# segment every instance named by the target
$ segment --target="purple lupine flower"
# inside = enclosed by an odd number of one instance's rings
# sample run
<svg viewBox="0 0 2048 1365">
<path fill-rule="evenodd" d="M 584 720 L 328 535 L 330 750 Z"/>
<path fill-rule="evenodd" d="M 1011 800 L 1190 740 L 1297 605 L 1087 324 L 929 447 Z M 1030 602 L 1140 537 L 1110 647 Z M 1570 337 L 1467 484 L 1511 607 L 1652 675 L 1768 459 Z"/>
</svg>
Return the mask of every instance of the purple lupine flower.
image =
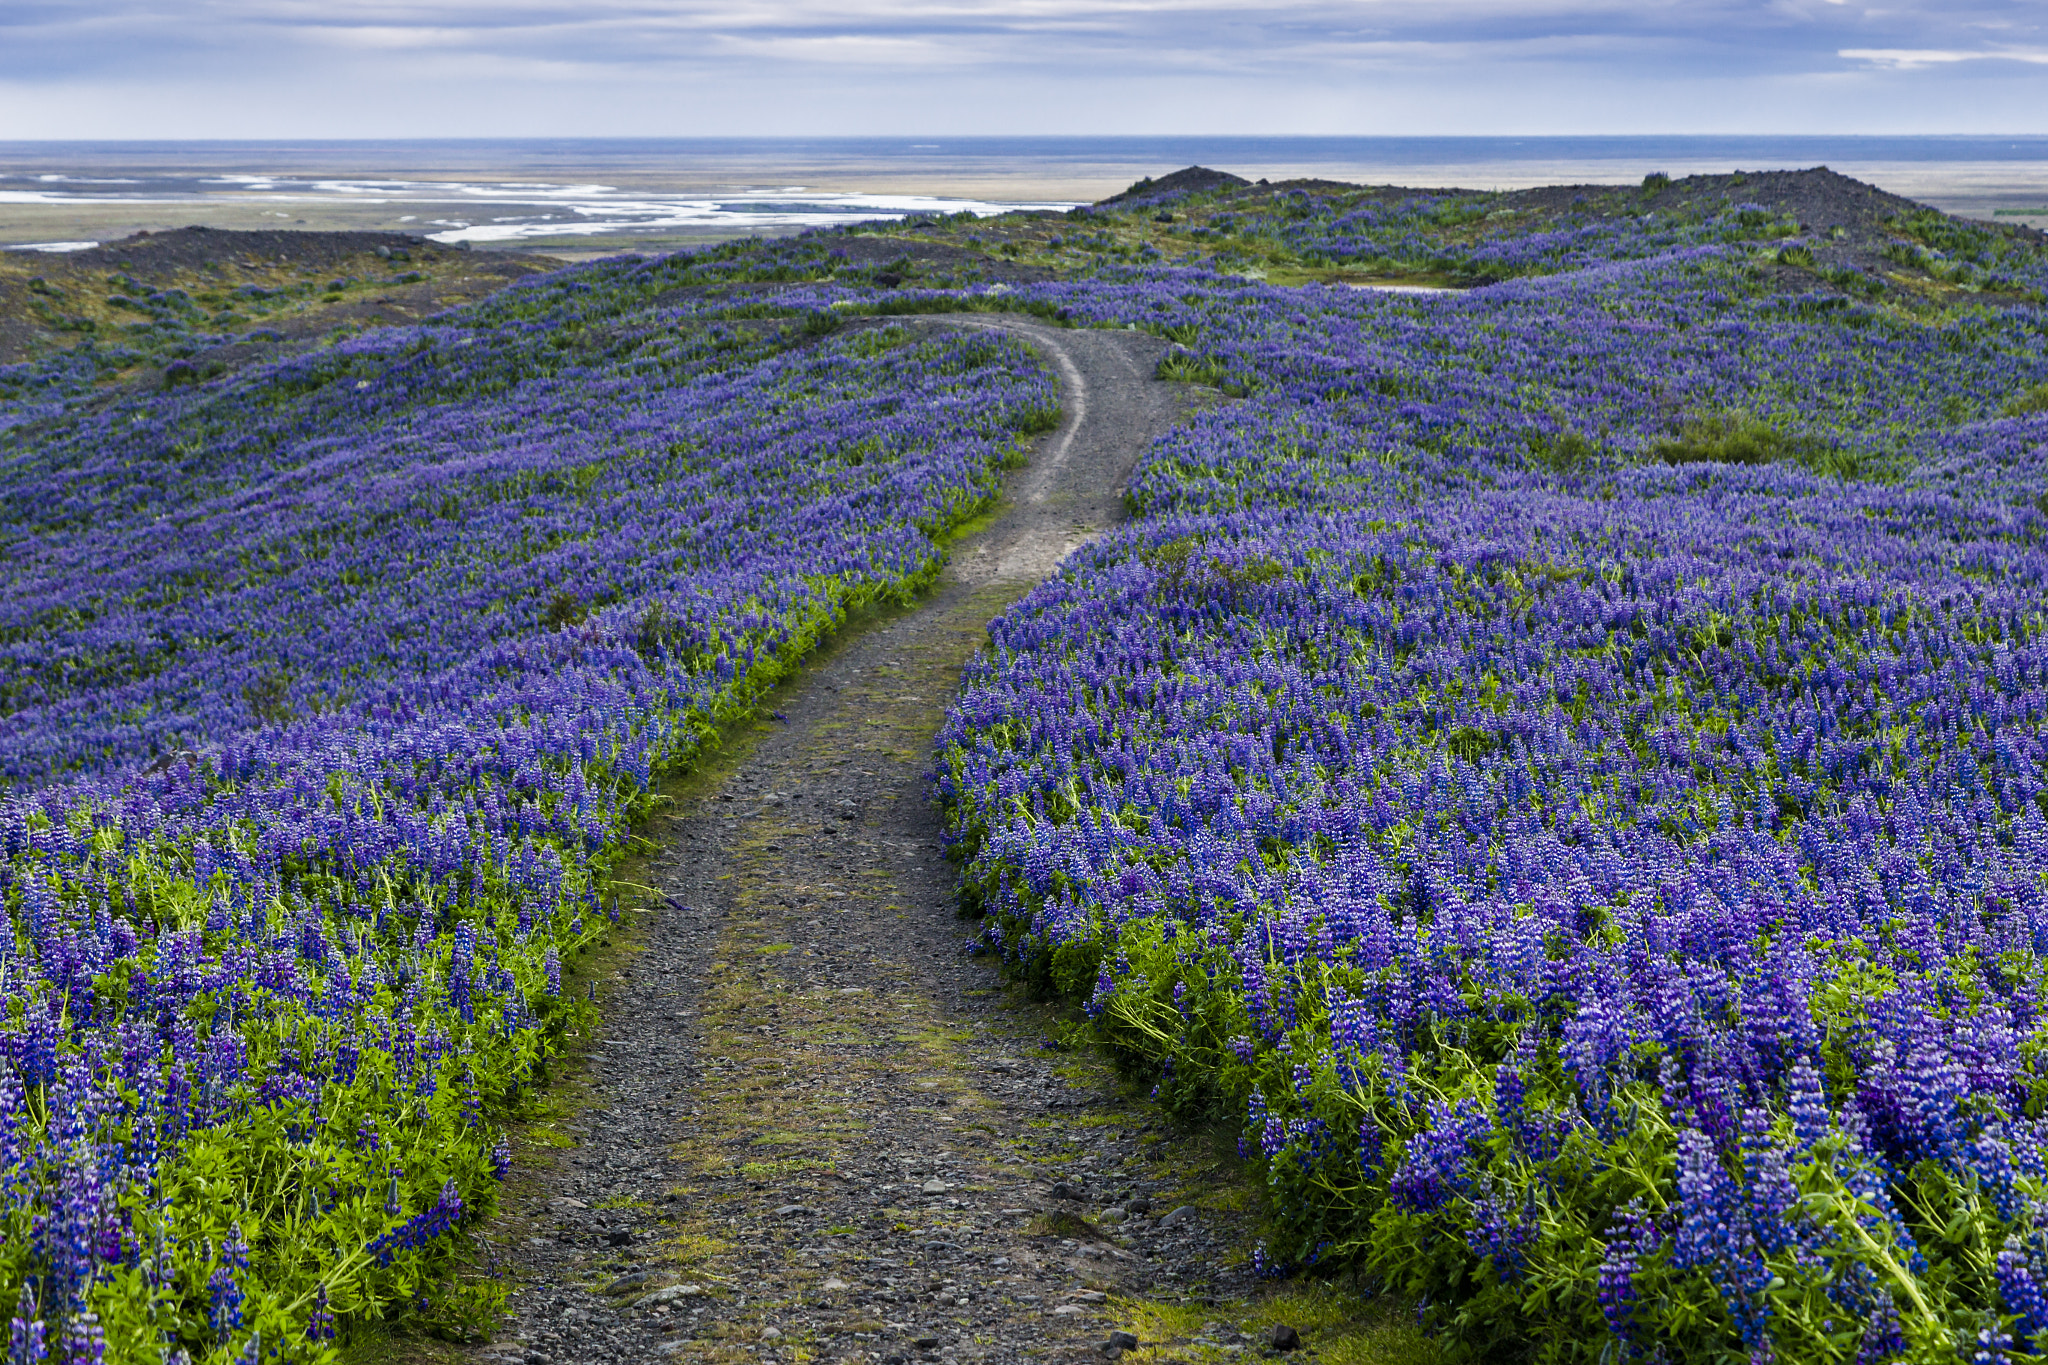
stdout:
<svg viewBox="0 0 2048 1365">
<path fill-rule="evenodd" d="M 1246 1131 L 1257 1131 L 1260 1135 L 1260 1146 L 1263 1147 L 1264 1137 L 1275 1121 L 1261 1090 L 1254 1086 L 1247 1103 Z M 1249 1159 L 1254 1148 L 1241 1133 L 1238 1139 L 1238 1151 L 1241 1158 Z"/>
<path fill-rule="evenodd" d="M 1773 1278 L 1753 1235 L 1742 1193 L 1704 1134 L 1690 1128 L 1679 1133 L 1678 1175 L 1679 1215 L 1673 1262 L 1678 1269 L 1704 1271 L 1716 1286 L 1745 1346 L 1753 1349 L 1764 1340 L 1764 1327 L 1772 1311 L 1759 1292 Z"/>
<path fill-rule="evenodd" d="M 1789 1070 L 1787 1077 L 1787 1109 L 1793 1118 L 1797 1151 L 1803 1154 L 1828 1134 L 1832 1121 L 1820 1073 L 1808 1059 L 1800 1058 Z"/>
<path fill-rule="evenodd" d="M 1253 1273 L 1257 1278 L 1274 1279 L 1286 1278 L 1292 1270 L 1285 1261 L 1274 1257 L 1263 1240 L 1255 1244 L 1252 1252 L 1251 1263 Z"/>
<path fill-rule="evenodd" d="M 465 921 L 457 926 L 448 969 L 448 988 L 450 1005 L 465 1022 L 475 1023 L 474 1007 L 471 997 L 471 976 L 475 965 L 476 937 L 474 926 Z"/>
<path fill-rule="evenodd" d="M 1856 1365 L 1891 1365 L 1905 1356 L 1908 1346 L 1894 1301 L 1887 1290 L 1880 1288 L 1859 1344 Z"/>
<path fill-rule="evenodd" d="M 244 1295 L 233 1268 L 227 1265 L 219 1265 L 211 1273 L 207 1282 L 209 1304 L 208 1317 L 217 1344 L 225 1346 L 242 1325 L 241 1306 L 244 1300 Z"/>
<path fill-rule="evenodd" d="M 1473 1148 L 1491 1129 L 1492 1121 L 1478 1101 L 1467 1097 L 1451 1107 L 1434 1101 L 1429 1108 L 1429 1127 L 1406 1142 L 1402 1162 L 1389 1181 L 1389 1197 L 1399 1208 L 1418 1213 L 1434 1212 L 1471 1185 L 1474 1174 L 1470 1166 Z"/>
<path fill-rule="evenodd" d="M 1965 1145 L 1963 1164 L 1976 1176 L 1979 1186 L 1990 1198 L 1999 1217 L 2007 1223 L 2018 1223 L 2025 1215 L 2026 1201 L 2017 1183 L 2018 1174 L 2010 1145 L 1996 1136 L 1986 1134 Z"/>
<path fill-rule="evenodd" d="M 2008 1365 L 2013 1341 L 2009 1333 L 2004 1330 L 2003 1326 L 1994 1320 L 1978 1330 L 1969 1359 L 1973 1365 Z"/>
<path fill-rule="evenodd" d="M 45 1336 L 46 1325 L 41 1319 L 38 1308 L 26 1284 L 22 1289 L 15 1313 L 10 1323 L 10 1365 L 37 1365 L 45 1360 L 48 1354 Z"/>
<path fill-rule="evenodd" d="M 97 1316 L 89 1311 L 71 1314 L 66 1323 L 63 1334 L 63 1348 L 66 1365 L 103 1365 L 106 1347 L 105 1335 Z"/>
<path fill-rule="evenodd" d="M 60 1310 L 73 1315 L 84 1311 L 87 1292 L 94 1280 L 99 1262 L 103 1191 L 100 1184 L 98 1156 L 89 1142 L 75 1137 L 65 1148 L 57 1202 L 49 1217 L 50 1278 L 46 1305 L 53 1314 Z"/>
<path fill-rule="evenodd" d="M 1489 1179 L 1484 1181 L 1478 1197 L 1472 1203 L 1472 1225 L 1465 1238 L 1468 1247 L 1476 1257 L 1490 1258 L 1499 1282 L 1506 1283 L 1519 1277 L 1525 1264 L 1525 1249 L 1534 1236 L 1534 1209 L 1515 1201 Z"/>
<path fill-rule="evenodd" d="M 2023 1350 L 2038 1353 L 2041 1344 L 2048 1341 L 2048 1289 L 2044 1289 L 2037 1267 L 2018 1239 L 2009 1237 L 1997 1257 L 1995 1274 L 2000 1299 L 2006 1313 L 2014 1317 L 2013 1333 Z"/>
<path fill-rule="evenodd" d="M 1100 967 L 1092 991 L 1083 1008 L 1090 1018 L 1099 1018 L 1116 989 L 1116 982 L 1106 962 Z"/>
<path fill-rule="evenodd" d="M 1277 1116 L 1268 1115 L 1261 1126 L 1259 1148 L 1263 1156 L 1270 1160 L 1279 1154 L 1287 1144 L 1289 1135 L 1286 1123 Z"/>
<path fill-rule="evenodd" d="M 229 1234 L 220 1247 L 220 1255 L 223 1263 L 236 1270 L 247 1270 L 250 1264 L 250 1247 L 244 1237 L 239 1223 L 231 1225 Z"/>
<path fill-rule="evenodd" d="M 1646 1349 L 1635 1330 L 1638 1299 L 1635 1280 L 1644 1259 L 1662 1245 L 1662 1233 L 1637 1200 L 1620 1210 L 1609 1230 L 1606 1251 L 1601 1262 L 1598 1291 L 1600 1310 L 1612 1336 L 1629 1359 L 1638 1356 Z"/>
<path fill-rule="evenodd" d="M 1786 1151 L 1771 1137 L 1769 1115 L 1755 1109 L 1744 1111 L 1743 1184 L 1750 1232 L 1765 1256 L 1793 1247 L 1797 1236 L 1792 1215 L 1800 1196 L 1790 1172 Z"/>
<path fill-rule="evenodd" d="M 12 1066 L 0 1062 L 0 1172 L 10 1175 L 19 1167 L 22 1150 L 21 1123 L 26 1113 L 26 1096 L 21 1080 Z"/>
<path fill-rule="evenodd" d="M 314 1307 L 309 1315 L 305 1335 L 308 1340 L 316 1342 L 331 1342 L 335 1339 L 337 1322 L 335 1315 L 329 1310 L 326 1286 L 322 1284 L 316 1288 Z"/>
<path fill-rule="evenodd" d="M 398 1252 L 422 1246 L 446 1232 L 460 1215 L 464 1206 L 454 1182 L 446 1182 L 435 1204 L 429 1209 L 411 1218 L 399 1228 L 381 1235 L 368 1244 L 366 1250 L 376 1258 L 379 1265 L 388 1266 Z"/>
</svg>

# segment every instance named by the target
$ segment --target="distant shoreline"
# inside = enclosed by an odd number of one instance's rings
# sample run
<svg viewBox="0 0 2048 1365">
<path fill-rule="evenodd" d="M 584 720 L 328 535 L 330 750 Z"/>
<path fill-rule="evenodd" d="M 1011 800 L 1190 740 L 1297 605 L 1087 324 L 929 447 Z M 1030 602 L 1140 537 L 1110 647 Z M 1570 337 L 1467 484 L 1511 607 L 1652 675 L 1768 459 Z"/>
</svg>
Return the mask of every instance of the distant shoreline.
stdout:
<svg viewBox="0 0 2048 1365">
<path fill-rule="evenodd" d="M 1630 183 L 1655 170 L 1675 175 L 1825 166 L 1958 215 L 2047 224 L 2048 189 L 2048 136 L 1650 136 L 1632 137 L 1407 138 L 1253 137 L 632 139 L 204 142 L 0 142 L 0 245 L 108 240 L 181 226 L 416 232 L 488 247 L 575 257 L 639 250 L 664 251 L 901 210 L 822 203 L 837 195 L 880 201 L 918 197 L 936 211 L 1092 202 L 1175 166 L 1204 163 L 1252 178 L 1315 178 L 1426 189 L 1520 189 L 1544 185 Z M 776 217 L 755 212 L 764 198 L 802 201 L 797 212 Z"/>
</svg>

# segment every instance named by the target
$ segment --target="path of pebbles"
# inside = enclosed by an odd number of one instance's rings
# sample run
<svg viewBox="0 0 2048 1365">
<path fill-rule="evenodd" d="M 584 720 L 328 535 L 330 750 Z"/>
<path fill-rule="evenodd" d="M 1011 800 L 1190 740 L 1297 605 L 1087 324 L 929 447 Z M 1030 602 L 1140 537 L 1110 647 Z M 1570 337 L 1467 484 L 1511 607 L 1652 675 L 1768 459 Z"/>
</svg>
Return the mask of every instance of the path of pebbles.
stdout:
<svg viewBox="0 0 2048 1365">
<path fill-rule="evenodd" d="M 969 957 L 924 780 L 935 726 L 991 616 L 1119 515 L 1123 482 L 1140 451 L 1186 410 L 1186 392 L 1153 379 L 1162 344 L 1133 332 L 1067 331 L 985 315 L 959 322 L 1007 329 L 1035 340 L 1061 373 L 1066 421 L 1040 443 L 991 525 L 955 546 L 951 566 L 931 596 L 825 651 L 775 703 L 785 716 L 704 776 L 650 836 L 663 845 L 643 874 L 667 901 L 645 913 L 610 968 L 601 1026 L 573 1083 L 582 1103 L 523 1143 L 523 1162 L 488 1248 L 514 1276 L 513 1319 L 478 1358 L 531 1365 L 654 1360 L 987 1362 L 1100 1356 L 1111 1331 L 1099 1308 L 1107 1292 L 1202 1297 L 1233 1289 L 1224 1217 L 1191 1206 L 1189 1167 L 1163 1162 L 1164 1140 L 1145 1109 L 1118 1098 L 1090 1067 L 1045 1046 L 1046 1015 L 1002 990 L 992 970 Z"/>
</svg>

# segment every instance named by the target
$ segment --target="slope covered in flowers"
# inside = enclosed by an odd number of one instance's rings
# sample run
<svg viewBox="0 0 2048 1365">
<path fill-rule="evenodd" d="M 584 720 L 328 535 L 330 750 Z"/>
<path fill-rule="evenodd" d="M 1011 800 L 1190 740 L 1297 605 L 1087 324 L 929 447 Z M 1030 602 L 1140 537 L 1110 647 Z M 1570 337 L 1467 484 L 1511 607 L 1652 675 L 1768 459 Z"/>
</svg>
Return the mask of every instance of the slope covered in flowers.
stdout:
<svg viewBox="0 0 2048 1365">
<path fill-rule="evenodd" d="M 1270 288 L 1194 270 L 1127 271 L 1033 293 L 1076 317 L 1150 326 L 1185 346 L 1168 368 L 1239 395 L 1154 448 L 1132 484 L 1138 515 L 998 619 L 942 734 L 938 781 L 984 951 L 1085 1003 L 1097 1029 L 1179 1110 L 1234 1113 L 1274 1195 L 1273 1271 L 1352 1265 L 1409 1294 L 1458 1352 L 1561 1359 L 2031 1359 L 2048 1349 L 2048 1073 L 2039 1061 L 2048 911 L 2048 531 L 2042 508 L 2048 321 L 2036 304 L 1930 309 L 1883 286 L 1846 296 L 1737 244 L 1622 244 L 1580 268 L 1440 299 Z M 2000 267 L 2038 280 L 2041 260 L 2008 252 Z"/>
<path fill-rule="evenodd" d="M 1657 256 L 1688 247 L 1727 247 L 1816 276 L 1839 292 L 1865 297 L 1891 291 L 1988 294 L 2039 303 L 2046 297 L 2039 234 L 2005 225 L 1959 220 L 1820 168 L 1809 170 L 1645 178 L 1640 186 L 1578 185 L 1495 192 L 1410 190 L 1309 181 L 1231 187 L 1210 172 L 1172 177 L 1076 212 L 1084 226 L 1054 234 L 1053 244 L 1103 260 L 1201 264 L 1255 275 L 1270 269 L 1292 278 L 1424 278 L 1475 285 Z"/>
<path fill-rule="evenodd" d="M 452 1226 L 483 1202 L 508 1159 L 496 1125 L 583 1005 L 561 997 L 561 964 L 618 914 L 599 890 L 658 774 L 679 764 L 854 607 L 910 592 L 937 572 L 943 533 L 989 498 L 1020 437 L 1051 418 L 1057 393 L 1024 348 L 988 334 L 835 329 L 832 321 L 674 289 L 737 278 L 718 257 L 567 272 L 424 328 L 384 331 L 186 393 L 91 404 L 15 428 L 0 456 L 6 587 L 0 677 L 0 893 L 9 914 L 0 1051 L 0 1302 L 19 1361 L 326 1359 L 337 1324 L 432 1306 Z"/>
<path fill-rule="evenodd" d="M 453 1228 L 489 1196 L 501 1116 L 580 1008 L 559 994 L 562 959 L 605 927 L 602 883 L 651 787 L 852 608 L 930 580 L 944 531 L 982 501 L 1054 393 L 1023 349 L 989 336 L 844 325 L 860 315 L 996 308 L 1156 332 L 1178 344 L 1164 371 L 1233 397 L 1155 448 L 1132 485 L 1139 517 L 1000 619 L 944 736 L 941 786 L 988 951 L 1077 996 L 1172 1107 L 1237 1114 L 1276 1191 L 1275 1269 L 1351 1263 L 1419 1296 L 1432 1323 L 1469 1351 L 1838 1359 L 2036 1351 L 2048 1326 L 2037 1025 L 2044 825 L 2040 550 L 2048 372 L 2039 254 L 2018 238 L 1920 216 L 1816 234 L 1751 185 L 1687 187 L 1669 204 L 1438 200 L 1287 187 L 988 225 L 952 222 L 591 266 L 526 284 L 421 327 L 378 332 L 174 395 L 95 397 L 90 375 L 1 391 L 0 895 L 12 920 L 0 1054 L 0 1300 L 19 1359 L 321 1359 L 337 1325 L 432 1304 Z M 1390 298 L 1340 287 L 1355 266 L 1512 281 L 1462 296 Z M 1247 278 L 1265 264 L 1321 283 L 1285 290 Z"/>
</svg>

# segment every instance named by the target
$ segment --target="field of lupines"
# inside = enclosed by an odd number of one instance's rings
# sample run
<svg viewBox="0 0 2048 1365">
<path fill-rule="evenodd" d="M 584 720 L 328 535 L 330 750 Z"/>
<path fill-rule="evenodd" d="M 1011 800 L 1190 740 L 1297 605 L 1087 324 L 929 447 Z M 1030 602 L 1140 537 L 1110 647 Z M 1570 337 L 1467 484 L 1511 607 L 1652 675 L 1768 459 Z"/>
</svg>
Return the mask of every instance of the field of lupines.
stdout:
<svg viewBox="0 0 2048 1365">
<path fill-rule="evenodd" d="M 909 592 L 936 572 L 943 533 L 988 498 L 1020 435 L 1045 425 L 1057 394 L 1027 350 L 1002 338 L 778 321 L 746 301 L 650 302 L 674 285 L 733 276 L 714 259 L 566 272 L 419 329 L 387 330 L 179 395 L 107 400 L 16 426 L 0 454 L 6 586 L 0 677 L 0 890 L 14 930 L 0 953 L 0 1283 L 12 1361 L 296 1361 L 328 1358 L 338 1326 L 439 1306 L 453 1227 L 485 1204 L 508 1159 L 499 1124 L 585 1006 L 561 995 L 562 964 L 618 914 L 601 889 L 660 773 L 680 763 L 852 609 Z"/>
<path fill-rule="evenodd" d="M 1353 1266 L 1404 1292 L 1456 1348 L 1591 1359 L 2027 1359 L 2048 1347 L 2048 1092 L 2037 1056 L 2048 842 L 2041 561 L 2048 366 L 2037 250 L 1931 216 L 1897 221 L 1885 257 L 1926 289 L 1820 268 L 1793 218 L 1738 201 L 1620 217 L 1593 204 L 1521 218 L 1487 195 L 1365 200 L 1316 188 L 1193 206 L 1186 196 L 1021 226 L 1063 279 L 1017 288 L 875 290 L 831 235 L 563 272 L 416 329 L 384 331 L 174 397 L 100 401 L 53 356 L 0 395 L 7 608 L 0 620 L 0 890 L 14 923 L 0 1042 L 0 1281 L 15 1360 L 319 1360 L 351 1322 L 434 1305 L 452 1241 L 504 1168 L 496 1126 L 580 1008 L 560 995 L 561 960 L 604 929 L 603 880 L 651 786 L 851 608 L 929 579 L 941 531 L 979 502 L 1053 391 L 1022 349 L 993 339 L 839 329 L 849 314 L 1016 308 L 1085 325 L 1146 327 L 1179 344 L 1164 370 L 1235 398 L 1160 444 L 1133 482 L 1137 518 L 1000 619 L 943 736 L 939 780 L 986 952 L 1085 1001 L 1098 1029 L 1178 1113 L 1235 1113 L 1274 1193 L 1273 1272 Z M 1270 287 L 1226 270 L 1272 256 L 1515 282 L 1441 299 Z"/>
<path fill-rule="evenodd" d="M 1271 1188 L 1276 1227 L 1260 1258 L 1273 1273 L 1352 1267 L 1407 1295 L 1458 1354 L 1567 1360 L 2029 1360 L 2048 1355 L 2048 1067 L 2041 1062 L 2048 933 L 2048 318 L 2035 302 L 1929 308 L 1874 290 L 1801 286 L 1751 244 L 1623 244 L 1610 261 L 1449 298 L 1398 298 L 1330 288 L 1280 290 L 1193 270 L 1118 271 L 1027 292 L 1078 319 L 1148 326 L 1184 345 L 1166 368 L 1240 396 L 1159 444 L 1134 479 L 1135 518 L 998 619 L 943 733 L 937 778 L 983 952 L 1086 1003 L 1095 1027 L 1176 1112 L 1235 1114 Z M 2041 280 L 2040 252 L 1999 244 L 1999 269 Z"/>
</svg>

